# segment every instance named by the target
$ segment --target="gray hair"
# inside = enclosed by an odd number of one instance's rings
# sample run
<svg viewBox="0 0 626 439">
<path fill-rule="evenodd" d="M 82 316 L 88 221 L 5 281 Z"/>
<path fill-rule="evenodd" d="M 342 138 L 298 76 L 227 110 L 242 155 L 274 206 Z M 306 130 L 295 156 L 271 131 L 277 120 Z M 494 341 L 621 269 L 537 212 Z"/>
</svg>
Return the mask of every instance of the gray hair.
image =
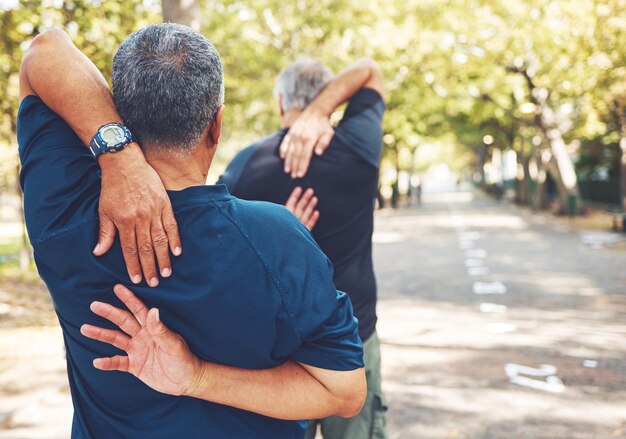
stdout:
<svg viewBox="0 0 626 439">
<path fill-rule="evenodd" d="M 324 87 L 333 77 L 332 73 L 319 61 L 310 59 L 303 59 L 294 62 L 280 72 L 276 80 L 274 94 L 277 99 L 282 95 L 282 105 L 283 111 L 288 111 L 292 109 L 302 110 L 317 96 Z"/>
<path fill-rule="evenodd" d="M 224 94 L 223 74 L 219 54 L 211 42 L 189 27 L 178 24 L 166 23 L 148 26 L 128 36 L 121 45 L 114 58 L 112 73 L 113 96 L 116 107 L 121 117 L 145 150 L 170 150 L 187 153 L 199 142 L 203 132 L 214 119 L 218 108 L 223 104 Z"/>
</svg>

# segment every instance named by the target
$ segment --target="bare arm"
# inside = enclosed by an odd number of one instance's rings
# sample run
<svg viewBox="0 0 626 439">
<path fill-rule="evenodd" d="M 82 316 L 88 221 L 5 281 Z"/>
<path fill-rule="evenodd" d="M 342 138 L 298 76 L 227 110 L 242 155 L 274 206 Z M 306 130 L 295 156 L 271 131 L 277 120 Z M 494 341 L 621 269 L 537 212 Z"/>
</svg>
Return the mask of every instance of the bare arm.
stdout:
<svg viewBox="0 0 626 439">
<path fill-rule="evenodd" d="M 301 178 L 306 174 L 313 152 L 320 156 L 328 146 L 334 133 L 329 118 L 338 106 L 349 100 L 356 92 L 365 87 L 374 89 L 385 99 L 384 81 L 381 69 L 375 61 L 364 57 L 350 66 L 343 71 L 324 88 L 320 93 L 306 108 L 291 127 L 281 144 L 280 151 L 281 157 L 285 159 L 285 172 L 291 174 L 292 178 Z"/>
<path fill-rule="evenodd" d="M 102 370 L 117 370 L 131 373 L 155 390 L 168 394 L 189 396 L 250 411 L 263 415 L 286 420 L 313 419 L 334 415 L 349 417 L 356 415 L 360 410 L 365 399 L 366 389 L 364 368 L 348 371 L 335 371 L 322 369 L 289 361 L 272 369 L 254 370 L 221 365 L 200 360 L 190 350 L 181 336 L 171 331 L 161 322 L 157 308 L 149 310 L 130 290 L 118 284 L 114 289 L 115 294 L 133 313 L 99 302 L 94 302 L 91 307 L 92 311 L 116 324 L 123 332 L 100 328 L 90 325 L 83 325 L 81 331 L 85 336 L 111 344 L 125 351 L 128 355 L 94 359 L 94 366 Z"/>
<path fill-rule="evenodd" d="M 187 395 L 209 401 L 235 407 L 271 417 L 288 420 L 311 419 L 320 419 L 330 416 L 353 417 L 360 411 L 364 394 L 364 369 L 348 371 L 334 371 L 317 368 L 292 361 L 289 361 L 279 366 L 263 370 L 249 370 L 220 365 L 206 362 L 202 363 L 203 374 L 198 378 L 197 383 Z"/>
<path fill-rule="evenodd" d="M 181 245 L 178 230 L 169 199 L 161 181 L 156 173 L 147 163 L 137 143 L 132 143 L 123 150 L 114 154 L 108 153 L 99 156 L 98 161 L 102 171 L 102 188 L 99 207 L 100 223 L 100 236 L 93 254 L 102 255 L 110 249 L 117 229 L 120 233 L 123 252 L 130 278 L 135 283 L 140 283 L 142 270 L 148 284 L 155 287 L 158 283 L 155 255 L 162 275 L 168 277 L 171 273 L 168 245 L 176 256 L 181 253 Z M 69 37 L 62 30 L 51 30 L 41 34 L 34 39 L 22 62 L 20 69 L 20 101 L 29 95 L 39 96 L 46 105 L 67 122 L 86 146 L 101 125 L 110 122 L 123 123 L 115 108 L 107 83 L 94 64 L 74 46 Z"/>
</svg>

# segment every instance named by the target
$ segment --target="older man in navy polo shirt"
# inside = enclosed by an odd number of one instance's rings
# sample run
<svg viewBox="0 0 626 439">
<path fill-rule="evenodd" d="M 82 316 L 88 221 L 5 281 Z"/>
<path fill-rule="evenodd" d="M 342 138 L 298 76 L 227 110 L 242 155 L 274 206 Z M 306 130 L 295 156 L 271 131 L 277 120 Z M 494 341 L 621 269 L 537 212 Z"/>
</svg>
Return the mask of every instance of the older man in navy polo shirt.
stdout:
<svg viewBox="0 0 626 439">
<path fill-rule="evenodd" d="M 113 71 L 114 106 L 107 84 L 96 68 L 61 31 L 50 31 L 34 39 L 20 69 L 21 104 L 18 115 L 18 136 L 27 226 L 39 272 L 49 288 L 64 335 L 69 379 L 75 411 L 72 438 L 302 438 L 307 423 L 297 420 L 330 415 L 352 416 L 361 408 L 365 395 L 362 347 L 349 298 L 333 285 L 332 266 L 303 225 L 281 205 L 235 199 L 223 185 L 204 185 L 220 134 L 223 93 L 221 62 L 213 45 L 199 34 L 181 25 L 163 24 L 145 28 L 126 38 L 115 57 Z M 100 235 L 100 246 L 91 252 L 103 217 L 107 225 L 118 224 L 121 243 L 109 232 Z M 155 216 L 148 228 L 122 212 L 137 212 L 143 219 Z M 127 284 L 129 273 L 137 296 L 125 287 L 113 284 Z M 161 280 L 152 270 L 156 259 L 160 266 Z M 170 214 L 168 195 L 179 227 Z M 168 242 L 176 258 L 169 260 Z"/>
</svg>

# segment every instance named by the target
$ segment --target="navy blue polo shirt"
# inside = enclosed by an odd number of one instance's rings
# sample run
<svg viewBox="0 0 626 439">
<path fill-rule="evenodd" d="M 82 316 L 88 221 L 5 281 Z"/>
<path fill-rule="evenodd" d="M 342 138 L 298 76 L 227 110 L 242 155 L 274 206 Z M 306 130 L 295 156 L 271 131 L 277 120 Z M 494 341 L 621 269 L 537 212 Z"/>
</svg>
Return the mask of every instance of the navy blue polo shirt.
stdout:
<svg viewBox="0 0 626 439">
<path fill-rule="evenodd" d="M 293 180 L 284 171 L 284 164 L 279 155 L 279 146 L 288 129 L 276 132 L 239 152 L 229 165 L 219 182 L 226 184 L 232 194 L 242 199 L 267 201 L 284 205 L 295 186 L 312 187 L 318 199 L 319 220 L 312 232 L 314 238 L 334 265 L 334 281 L 337 288 L 348 293 L 353 303 L 355 314 L 359 320 L 359 332 L 362 340 L 367 340 L 375 330 L 377 291 L 372 261 L 372 245 L 373 219 L 382 145 L 382 121 L 385 105 L 381 96 L 373 89 L 363 88 L 351 98 L 341 121 L 335 129 L 335 134 L 328 148 L 321 157 L 314 156 L 304 179 Z"/>
<path fill-rule="evenodd" d="M 26 96 L 18 113 L 18 137 L 26 221 L 39 273 L 49 288 L 64 336 L 69 382 L 75 411 L 72 438 L 299 438 L 304 436 L 306 422 L 278 420 L 198 399 L 171 396 L 155 392 L 128 373 L 99 371 L 92 366 L 93 358 L 121 354 L 116 348 L 84 337 L 78 332 L 83 322 L 111 328 L 111 324 L 90 312 L 89 305 L 94 299 L 122 306 L 111 290 L 115 283 L 127 284 L 149 307 L 159 307 L 163 322 L 186 339 L 192 351 L 205 360 L 250 369 L 272 368 L 290 359 L 313 366 L 335 370 L 351 370 L 362 367 L 362 346 L 348 296 L 336 290 L 332 277 L 332 266 L 305 228 L 285 208 L 270 203 L 242 201 L 231 196 L 223 185 L 194 187 L 169 192 L 183 241 L 183 255 L 172 259 L 173 275 L 154 288 L 130 285 L 119 242 L 103 257 L 91 255 L 98 231 L 97 209 L 100 191 L 100 171 L 95 160 L 67 124 L 43 104 L 39 97 Z"/>
</svg>

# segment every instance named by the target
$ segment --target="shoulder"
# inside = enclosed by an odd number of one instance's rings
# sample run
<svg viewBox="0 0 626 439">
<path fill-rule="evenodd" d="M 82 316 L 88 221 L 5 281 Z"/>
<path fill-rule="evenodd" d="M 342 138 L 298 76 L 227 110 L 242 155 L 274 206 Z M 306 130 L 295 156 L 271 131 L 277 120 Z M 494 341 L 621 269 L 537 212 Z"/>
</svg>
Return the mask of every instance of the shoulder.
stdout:
<svg viewBox="0 0 626 439">
<path fill-rule="evenodd" d="M 342 120 L 342 122 L 351 118 L 368 109 L 371 109 L 382 115 L 385 109 L 385 105 L 383 97 L 374 89 L 365 87 L 361 89 L 350 99 Z"/>
<path fill-rule="evenodd" d="M 45 127 L 55 143 L 63 142 L 66 143 L 81 143 L 69 126 L 65 121 L 44 104 L 44 103 L 38 96 L 28 95 L 22 101 L 19 107 L 17 118 L 17 132 L 18 144 L 21 146 L 20 151 L 40 134 L 42 129 Z"/>
<path fill-rule="evenodd" d="M 239 151 L 234 157 L 229 165 L 229 167 L 235 164 L 245 161 L 255 153 L 267 150 L 272 150 L 272 148 L 278 146 L 285 134 L 285 130 L 280 130 L 265 137 Z"/>
<path fill-rule="evenodd" d="M 335 136 L 352 151 L 372 166 L 378 168 L 382 152 L 382 123 L 385 106 L 382 96 L 376 91 L 370 88 L 362 88 L 351 98 L 341 121 L 335 130 Z"/>
<path fill-rule="evenodd" d="M 307 231 L 300 221 L 284 206 L 279 204 L 262 201 L 253 201 L 245 200 L 233 197 L 229 207 L 236 220 L 245 224 L 247 228 L 255 229 L 255 231 L 264 231 L 275 236 L 295 232 Z"/>
<path fill-rule="evenodd" d="M 324 255 L 307 228 L 283 205 L 261 201 L 248 201 L 233 197 L 230 203 L 225 206 L 223 212 L 238 229 L 242 235 L 267 262 L 282 260 L 289 254 L 298 254 L 301 259 L 315 258 L 321 256 L 326 259 Z"/>
<path fill-rule="evenodd" d="M 224 172 L 219 179 L 217 183 L 226 184 L 232 194 L 235 192 L 238 183 L 250 163 L 254 156 L 258 154 L 271 153 L 279 145 L 281 140 L 285 133 L 281 130 L 266 137 L 244 148 L 236 153 Z"/>
</svg>

